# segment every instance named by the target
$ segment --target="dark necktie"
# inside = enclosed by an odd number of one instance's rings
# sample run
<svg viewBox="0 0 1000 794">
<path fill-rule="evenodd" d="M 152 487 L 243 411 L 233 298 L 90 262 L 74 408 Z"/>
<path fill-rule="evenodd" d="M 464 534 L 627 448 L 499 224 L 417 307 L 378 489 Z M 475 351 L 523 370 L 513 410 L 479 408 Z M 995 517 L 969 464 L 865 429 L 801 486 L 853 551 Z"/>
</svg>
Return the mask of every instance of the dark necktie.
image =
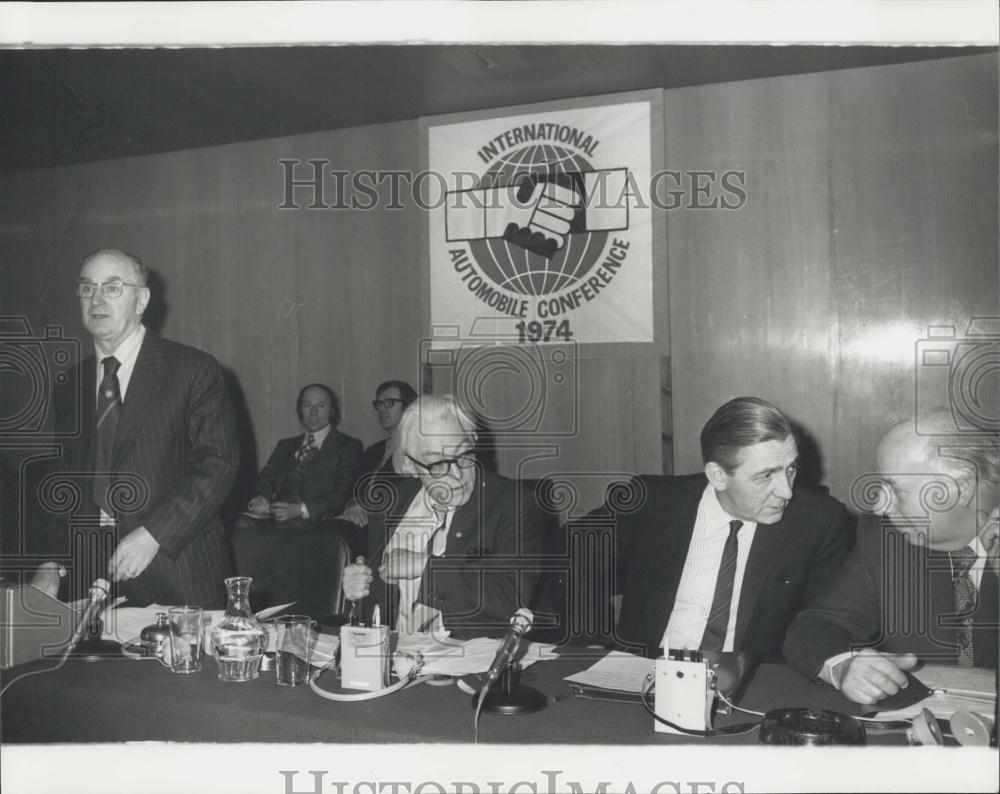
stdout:
<svg viewBox="0 0 1000 794">
<path fill-rule="evenodd" d="M 295 459 L 300 462 L 307 460 L 316 451 L 314 434 L 308 433 L 305 441 L 296 452 Z"/>
<path fill-rule="evenodd" d="M 114 515 L 107 496 L 108 489 L 111 484 L 110 467 L 122 402 L 117 374 L 121 363 L 113 356 L 102 358 L 104 374 L 98 390 L 97 406 L 93 490 L 92 495 L 96 504 L 108 515 Z"/>
<path fill-rule="evenodd" d="M 968 546 L 951 554 L 955 613 L 958 621 L 956 632 L 958 643 L 958 665 L 965 667 L 973 667 L 974 663 L 972 626 L 977 597 L 977 591 L 969 571 L 978 558 L 976 552 Z"/>
<path fill-rule="evenodd" d="M 728 625 L 737 564 L 738 548 L 737 534 L 744 522 L 733 519 L 730 523 L 730 531 L 724 546 L 711 609 L 701 643 L 701 651 L 723 651 Z"/>
</svg>

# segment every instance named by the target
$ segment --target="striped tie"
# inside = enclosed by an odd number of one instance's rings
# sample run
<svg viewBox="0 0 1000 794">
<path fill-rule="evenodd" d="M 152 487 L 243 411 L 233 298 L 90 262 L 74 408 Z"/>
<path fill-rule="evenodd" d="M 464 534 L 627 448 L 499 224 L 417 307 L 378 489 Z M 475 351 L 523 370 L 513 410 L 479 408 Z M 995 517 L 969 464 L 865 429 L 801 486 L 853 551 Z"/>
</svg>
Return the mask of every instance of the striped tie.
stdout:
<svg viewBox="0 0 1000 794">
<path fill-rule="evenodd" d="M 296 452 L 295 459 L 300 462 L 306 460 L 316 451 L 314 434 L 308 433 L 305 441 Z"/>
<path fill-rule="evenodd" d="M 730 608 L 733 593 L 738 551 L 737 534 L 744 522 L 733 519 L 730 523 L 730 532 L 726 540 L 723 551 L 711 609 L 701 643 L 701 651 L 723 651 L 729 622 Z"/>
<path fill-rule="evenodd" d="M 117 374 L 121 363 L 113 356 L 102 358 L 104 375 L 98 390 L 94 463 L 94 474 L 92 496 L 96 504 L 108 515 L 114 515 L 108 496 L 108 490 L 111 483 L 110 468 L 116 433 L 121 411 L 122 402 Z"/>
<path fill-rule="evenodd" d="M 970 574 L 970 570 L 977 558 L 977 553 L 969 547 L 964 548 L 951 554 L 954 595 L 954 603 L 958 624 L 956 633 L 958 642 L 958 665 L 965 667 L 974 667 L 973 638 L 973 613 L 976 607 L 977 597 L 977 590 Z"/>
</svg>

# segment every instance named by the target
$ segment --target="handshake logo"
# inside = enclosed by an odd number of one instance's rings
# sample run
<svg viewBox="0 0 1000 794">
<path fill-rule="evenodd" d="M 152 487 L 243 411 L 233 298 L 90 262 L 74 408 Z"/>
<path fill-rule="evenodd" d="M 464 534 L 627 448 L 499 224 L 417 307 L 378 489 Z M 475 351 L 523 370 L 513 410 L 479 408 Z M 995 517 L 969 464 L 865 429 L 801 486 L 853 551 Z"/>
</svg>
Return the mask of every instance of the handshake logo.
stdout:
<svg viewBox="0 0 1000 794">
<path fill-rule="evenodd" d="M 622 168 L 578 173 L 557 173 L 525 175 L 510 185 L 448 192 L 446 208 L 446 238 L 448 242 L 500 239 L 550 259 L 565 246 L 571 234 L 587 232 L 624 230 L 628 228 L 628 169 Z"/>
</svg>

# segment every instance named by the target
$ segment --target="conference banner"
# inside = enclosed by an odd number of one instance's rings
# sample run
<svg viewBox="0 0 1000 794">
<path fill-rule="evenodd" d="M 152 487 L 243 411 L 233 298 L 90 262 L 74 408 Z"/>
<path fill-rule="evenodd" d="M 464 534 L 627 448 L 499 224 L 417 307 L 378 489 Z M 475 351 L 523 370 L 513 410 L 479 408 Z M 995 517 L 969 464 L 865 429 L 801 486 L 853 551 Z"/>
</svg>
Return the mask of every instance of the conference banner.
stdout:
<svg viewBox="0 0 1000 794">
<path fill-rule="evenodd" d="M 463 338 L 486 335 L 510 343 L 616 343 L 653 342 L 651 209 L 644 197 L 651 180 L 651 109 L 648 100 L 428 126 L 429 170 L 443 187 L 443 195 L 429 209 L 431 327 L 451 329 L 457 346 Z M 449 347 L 447 339 L 435 333 L 435 347 Z"/>
</svg>

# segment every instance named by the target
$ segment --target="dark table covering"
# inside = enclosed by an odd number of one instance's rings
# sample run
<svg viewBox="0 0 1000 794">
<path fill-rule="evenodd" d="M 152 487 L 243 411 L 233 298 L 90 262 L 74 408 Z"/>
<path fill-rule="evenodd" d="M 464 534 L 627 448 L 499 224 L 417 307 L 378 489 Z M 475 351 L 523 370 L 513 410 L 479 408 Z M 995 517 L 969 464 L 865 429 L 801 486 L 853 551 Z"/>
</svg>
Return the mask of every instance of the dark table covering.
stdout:
<svg viewBox="0 0 1000 794">
<path fill-rule="evenodd" d="M 360 703 L 333 702 L 320 698 L 308 688 L 277 687 L 271 670 L 252 682 L 230 683 L 217 680 L 214 660 L 207 656 L 202 671 L 191 675 L 174 675 L 156 662 L 112 658 L 96 662 L 70 660 L 62 669 L 29 676 L 14 683 L 0 701 L 3 742 L 108 742 L 131 741 L 383 743 L 472 742 L 474 713 L 468 696 L 455 686 L 420 685 L 384 697 Z M 523 681 L 557 700 L 538 713 L 512 716 L 481 715 L 479 743 L 665 744 L 681 742 L 733 744 L 758 744 L 758 732 L 707 739 L 654 733 L 653 719 L 639 703 L 598 700 L 569 696 L 570 685 L 561 678 L 587 667 L 595 660 L 567 657 L 535 663 L 524 671 Z M 855 708 L 832 689 L 809 681 L 785 666 L 765 664 L 758 669 L 739 705 L 759 712 L 778 707 L 805 706 L 855 713 Z M 4 672 L 3 682 L 25 671 L 52 667 L 53 662 L 37 662 Z M 754 720 L 752 716 L 738 713 L 717 718 L 716 726 Z M 319 681 L 326 688 L 336 688 L 331 672 Z M 904 743 L 882 735 L 878 743 Z"/>
</svg>

